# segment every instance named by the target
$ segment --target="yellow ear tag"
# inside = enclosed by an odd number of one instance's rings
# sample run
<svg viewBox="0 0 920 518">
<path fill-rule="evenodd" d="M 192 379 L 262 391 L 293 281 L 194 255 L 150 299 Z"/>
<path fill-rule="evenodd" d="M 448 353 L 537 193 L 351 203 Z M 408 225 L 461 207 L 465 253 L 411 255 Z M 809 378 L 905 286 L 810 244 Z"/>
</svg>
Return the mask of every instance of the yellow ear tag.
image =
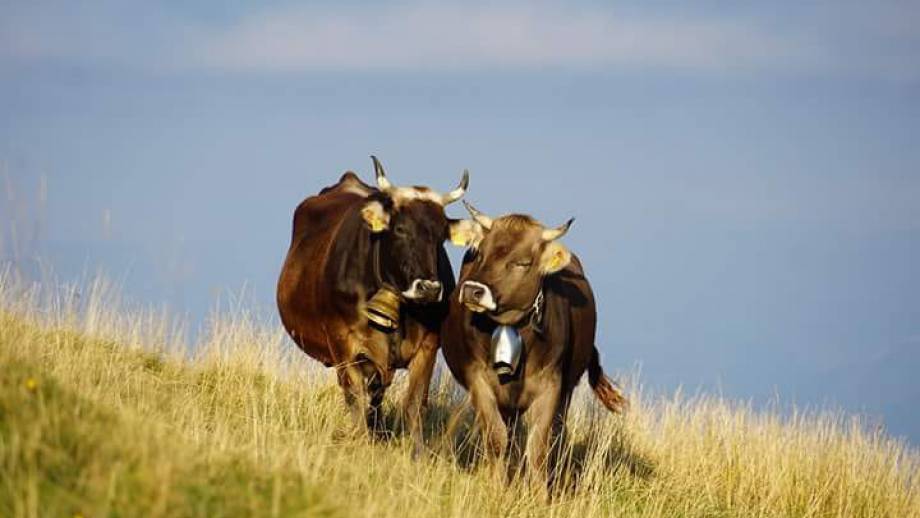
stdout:
<svg viewBox="0 0 920 518">
<path fill-rule="evenodd" d="M 461 247 L 465 246 L 469 241 L 468 232 L 461 230 L 452 230 L 450 234 L 450 239 L 452 243 L 456 246 Z"/>
<path fill-rule="evenodd" d="M 382 218 L 375 215 L 372 215 L 369 222 L 370 226 L 372 232 L 377 233 L 383 231 L 386 227 L 385 223 Z"/>
<path fill-rule="evenodd" d="M 386 229 L 387 225 L 387 221 L 371 207 L 369 207 L 362 210 L 362 216 L 370 228 L 371 232 L 376 233 L 380 232 Z"/>
<path fill-rule="evenodd" d="M 564 256 L 565 254 L 561 251 L 556 251 L 553 255 L 550 261 L 549 270 L 551 271 L 555 271 L 561 268 L 563 264 L 564 260 Z"/>
</svg>

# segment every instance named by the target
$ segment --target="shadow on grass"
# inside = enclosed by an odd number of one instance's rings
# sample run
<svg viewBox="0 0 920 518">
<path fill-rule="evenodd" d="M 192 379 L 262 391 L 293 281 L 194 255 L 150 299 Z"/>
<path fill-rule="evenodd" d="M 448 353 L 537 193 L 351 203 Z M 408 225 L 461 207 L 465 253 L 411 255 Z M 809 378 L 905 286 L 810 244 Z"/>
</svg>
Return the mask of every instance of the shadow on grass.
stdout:
<svg viewBox="0 0 920 518">
<path fill-rule="evenodd" d="M 408 425 L 402 415 L 397 398 L 380 405 L 375 414 L 372 410 L 368 415 L 368 429 L 372 432 L 371 437 L 374 442 L 383 443 L 390 443 L 410 437 Z M 425 445 L 431 447 L 440 441 L 457 406 L 454 402 L 438 400 L 431 401 L 423 412 L 422 421 L 422 431 Z"/>
<path fill-rule="evenodd" d="M 586 429 L 573 442 L 565 436 L 555 451 L 556 462 L 551 479 L 552 491 L 566 493 L 576 491 L 590 473 L 591 477 L 625 474 L 636 479 L 647 480 L 655 476 L 656 469 L 653 461 L 634 447 L 622 421 L 601 411 L 589 418 Z M 429 453 L 450 461 L 461 471 L 472 472 L 488 461 L 475 422 L 473 410 L 467 397 L 460 393 L 447 392 L 433 395 L 424 414 L 422 422 L 425 445 Z M 409 432 L 400 414 L 396 400 L 380 406 L 379 418 L 370 420 L 373 442 L 390 443 L 408 438 Z M 526 462 L 523 452 L 526 441 L 526 431 L 520 419 L 512 419 L 507 465 L 508 481 L 518 478 L 525 472 Z"/>
<path fill-rule="evenodd" d="M 599 425 L 592 425 L 591 433 L 587 433 L 587 438 L 566 445 L 558 456 L 554 473 L 554 490 L 568 492 L 576 490 L 591 470 L 599 470 L 602 475 L 626 474 L 631 477 L 642 480 L 647 480 L 655 477 L 656 467 L 654 462 L 635 448 L 620 423 L 615 423 L 613 431 L 599 432 L 594 429 Z"/>
<path fill-rule="evenodd" d="M 593 420 L 583 437 L 574 442 L 563 439 L 555 451 L 556 460 L 551 481 L 552 491 L 566 493 L 576 491 L 590 470 L 595 477 L 599 474 L 606 476 L 622 473 L 641 480 L 648 480 L 655 476 L 656 468 L 653 461 L 634 447 L 621 423 L 615 420 Z M 469 404 L 437 408 L 430 418 L 435 431 L 431 446 L 443 456 L 451 460 L 461 470 L 470 472 L 486 461 L 482 445 Z M 526 460 L 523 453 L 527 433 L 523 425 L 515 425 L 512 429 L 507 457 L 509 482 L 524 473 Z M 600 429 L 612 425 L 612 429 Z"/>
</svg>

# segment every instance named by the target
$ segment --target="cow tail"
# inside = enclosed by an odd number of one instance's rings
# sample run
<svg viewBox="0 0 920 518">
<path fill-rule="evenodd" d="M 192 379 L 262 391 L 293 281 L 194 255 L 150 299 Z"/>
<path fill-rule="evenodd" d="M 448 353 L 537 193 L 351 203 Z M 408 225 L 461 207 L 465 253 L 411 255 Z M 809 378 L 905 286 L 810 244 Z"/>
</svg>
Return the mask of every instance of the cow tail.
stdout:
<svg viewBox="0 0 920 518">
<path fill-rule="evenodd" d="M 599 360 L 599 353 L 595 345 L 592 352 L 588 367 L 588 377 L 589 383 L 596 396 L 606 408 L 612 412 L 617 413 L 625 411 L 628 406 L 628 401 L 618 386 L 608 377 L 604 373 Z"/>
</svg>

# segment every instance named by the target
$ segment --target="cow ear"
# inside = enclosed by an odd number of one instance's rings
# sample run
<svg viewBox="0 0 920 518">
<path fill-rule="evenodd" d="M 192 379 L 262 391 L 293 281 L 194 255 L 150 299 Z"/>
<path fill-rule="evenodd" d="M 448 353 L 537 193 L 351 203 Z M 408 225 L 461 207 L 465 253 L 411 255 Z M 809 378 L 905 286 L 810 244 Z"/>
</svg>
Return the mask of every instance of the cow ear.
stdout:
<svg viewBox="0 0 920 518">
<path fill-rule="evenodd" d="M 557 242 L 551 242 L 546 245 L 540 260 L 540 269 L 543 274 L 547 275 L 555 273 L 565 268 L 570 263 L 572 255 L 570 251 L 563 245 Z"/>
<path fill-rule="evenodd" d="M 367 203 L 361 210 L 362 217 L 372 233 L 379 233 L 389 228 L 390 216 L 381 203 L 375 200 Z"/>
<path fill-rule="evenodd" d="M 481 226 L 473 220 L 450 220 L 449 227 L 450 241 L 455 245 L 459 247 L 464 247 L 468 246 L 474 248 L 478 246 L 483 237 L 483 230 Z"/>
</svg>

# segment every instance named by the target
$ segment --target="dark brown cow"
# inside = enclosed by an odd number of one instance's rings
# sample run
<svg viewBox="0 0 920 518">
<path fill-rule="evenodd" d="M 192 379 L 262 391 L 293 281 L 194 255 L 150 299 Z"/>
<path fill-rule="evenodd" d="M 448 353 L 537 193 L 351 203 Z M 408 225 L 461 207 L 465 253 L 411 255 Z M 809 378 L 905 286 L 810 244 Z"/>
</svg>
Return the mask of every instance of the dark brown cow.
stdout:
<svg viewBox="0 0 920 518">
<path fill-rule="evenodd" d="M 443 296 L 454 288 L 454 277 L 442 243 L 453 228 L 467 228 L 469 222 L 447 220 L 443 207 L 463 196 L 469 179 L 466 171 L 458 189 L 442 195 L 424 187 L 395 187 L 390 184 L 378 160 L 373 156 L 378 188 L 365 184 L 352 172 L 345 173 L 338 183 L 303 201 L 294 212 L 292 242 L 277 284 L 277 301 L 281 319 L 290 336 L 304 352 L 325 365 L 334 367 L 347 403 L 360 427 L 379 425 L 379 405 L 396 367 L 409 369 L 408 388 L 402 408 L 418 452 L 421 445 L 420 413 L 427 402 L 427 393 L 439 343 L 439 328 L 448 308 Z M 367 301 L 382 288 L 388 288 L 399 305 L 391 330 L 377 327 L 367 319 Z"/>
<path fill-rule="evenodd" d="M 528 215 L 509 215 L 493 220 L 467 205 L 477 224 L 469 229 L 462 240 L 470 245 L 461 269 L 459 285 L 450 298 L 450 313 L 442 329 L 442 347 L 446 362 L 454 376 L 470 393 L 478 424 L 489 453 L 497 458 L 503 456 L 511 439 L 511 425 L 522 415 L 528 431 L 525 453 L 529 473 L 538 480 L 546 476 L 551 445 L 561 442 L 565 414 L 574 388 L 587 369 L 590 384 L 599 400 L 611 411 L 621 411 L 627 401 L 603 373 L 595 343 L 596 313 L 594 297 L 579 260 L 557 240 L 565 234 L 572 220 L 557 229 L 547 229 Z M 493 366 L 490 350 L 492 334 L 498 324 L 516 327 L 524 343 L 521 362 L 511 379 L 499 376 Z"/>
</svg>

